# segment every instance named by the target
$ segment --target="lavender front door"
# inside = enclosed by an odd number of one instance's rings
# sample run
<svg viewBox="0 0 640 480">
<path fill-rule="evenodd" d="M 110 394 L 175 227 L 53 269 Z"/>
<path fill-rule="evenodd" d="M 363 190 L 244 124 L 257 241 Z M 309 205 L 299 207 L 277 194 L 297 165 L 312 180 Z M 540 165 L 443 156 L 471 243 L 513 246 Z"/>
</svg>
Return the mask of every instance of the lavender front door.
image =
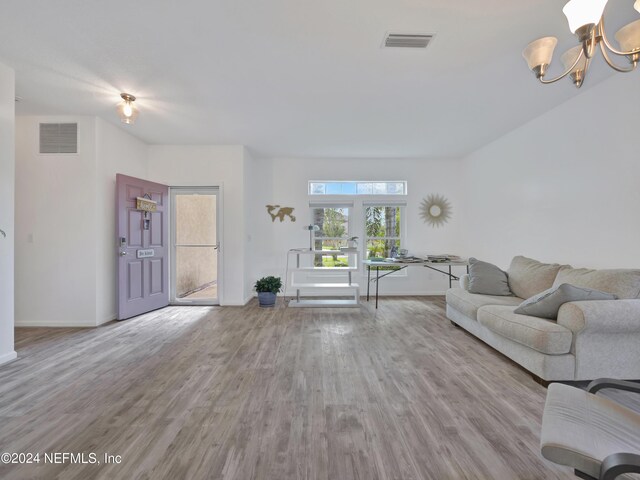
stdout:
<svg viewBox="0 0 640 480">
<path fill-rule="evenodd" d="M 163 185 L 132 177 L 116 174 L 117 249 L 118 263 L 117 287 L 118 297 L 118 320 L 123 320 L 153 310 L 167 306 L 169 301 L 168 284 L 168 232 L 167 228 L 168 200 L 168 187 Z M 137 206 L 137 198 L 144 199 Z M 143 208 L 155 210 L 145 212 Z"/>
</svg>

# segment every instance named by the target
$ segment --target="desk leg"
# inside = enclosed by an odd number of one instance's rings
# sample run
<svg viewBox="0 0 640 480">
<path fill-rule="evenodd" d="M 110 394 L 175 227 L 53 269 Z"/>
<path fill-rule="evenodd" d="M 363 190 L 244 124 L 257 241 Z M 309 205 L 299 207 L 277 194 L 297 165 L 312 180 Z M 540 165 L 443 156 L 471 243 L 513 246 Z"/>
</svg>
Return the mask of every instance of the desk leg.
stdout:
<svg viewBox="0 0 640 480">
<path fill-rule="evenodd" d="M 371 267 L 369 266 L 367 266 L 367 271 L 368 275 L 367 280 L 367 301 L 369 301 L 370 293 L 370 273 Z"/>
<path fill-rule="evenodd" d="M 452 286 L 452 268 L 450 264 L 448 268 L 449 272 L 449 287 L 451 290 Z"/>
<path fill-rule="evenodd" d="M 378 307 L 378 298 L 379 280 L 379 267 L 376 267 L 376 310 Z"/>
</svg>

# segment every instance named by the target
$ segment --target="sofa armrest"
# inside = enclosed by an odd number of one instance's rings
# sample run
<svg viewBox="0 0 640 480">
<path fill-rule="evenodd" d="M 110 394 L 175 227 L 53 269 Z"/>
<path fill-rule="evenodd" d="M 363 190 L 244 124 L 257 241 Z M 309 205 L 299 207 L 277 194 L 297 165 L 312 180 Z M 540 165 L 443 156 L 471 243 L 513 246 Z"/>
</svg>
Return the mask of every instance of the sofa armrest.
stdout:
<svg viewBox="0 0 640 480">
<path fill-rule="evenodd" d="M 463 274 L 460 278 L 459 280 L 460 288 L 464 290 L 468 291 L 469 287 L 469 278 L 470 278 L 469 274 Z"/>
<path fill-rule="evenodd" d="M 594 394 L 600 390 L 605 389 L 614 389 L 627 391 L 636 393 L 640 393 L 640 383 L 625 381 L 616 379 L 606 378 L 600 378 L 594 380 L 590 382 L 587 388 L 587 391 Z"/>
<path fill-rule="evenodd" d="M 561 306 L 558 314 L 557 323 L 568 328 L 575 334 L 579 334 L 584 331 L 591 333 L 612 333 L 627 334 L 631 333 L 640 334 L 640 299 L 624 299 L 622 300 L 606 300 L 590 301 L 568 302 Z"/>
<path fill-rule="evenodd" d="M 618 453 L 607 456 L 603 461 L 601 467 L 599 479 L 602 480 L 613 480 L 625 473 L 640 473 L 640 455 L 632 453 Z"/>
<path fill-rule="evenodd" d="M 570 353 L 575 356 L 575 380 L 589 380 L 602 377 L 612 377 L 624 379 L 640 379 L 640 373 L 640 316 L 640 299 L 624 299 L 622 300 L 609 300 L 570 302 L 561 306 L 557 320 L 558 324 L 570 329 L 573 335 Z"/>
</svg>

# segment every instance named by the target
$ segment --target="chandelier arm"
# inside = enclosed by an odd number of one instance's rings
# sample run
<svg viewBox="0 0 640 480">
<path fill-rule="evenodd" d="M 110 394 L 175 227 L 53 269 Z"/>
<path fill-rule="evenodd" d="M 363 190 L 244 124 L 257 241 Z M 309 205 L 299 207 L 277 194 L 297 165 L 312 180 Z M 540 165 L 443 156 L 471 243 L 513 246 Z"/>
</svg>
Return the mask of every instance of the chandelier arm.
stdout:
<svg viewBox="0 0 640 480">
<path fill-rule="evenodd" d="M 637 63 L 632 64 L 632 66 L 627 68 L 621 67 L 615 64 L 611 59 L 605 47 L 604 43 L 600 43 L 600 48 L 603 56 L 606 62 L 610 67 L 619 72 L 623 73 L 627 73 L 636 69 Z"/>
<path fill-rule="evenodd" d="M 584 54 L 584 50 L 581 50 L 575 61 L 571 67 L 567 69 L 564 73 L 555 78 L 548 80 L 547 80 L 542 77 L 539 78 L 539 79 L 541 83 L 546 84 L 554 83 L 564 78 L 572 72 L 573 70 L 578 64 Z"/>
<path fill-rule="evenodd" d="M 596 43 L 597 37 L 596 33 L 599 29 L 595 26 L 591 31 L 590 38 L 582 41 L 582 49 L 587 59 L 587 60 L 592 58 L 595 52 Z"/>
<path fill-rule="evenodd" d="M 575 83 L 576 87 L 580 89 L 583 84 L 587 73 L 591 64 L 592 60 L 591 58 L 587 58 L 584 68 L 583 74 L 577 83 Z"/>
<path fill-rule="evenodd" d="M 633 53 L 638 53 L 638 51 L 629 51 L 627 52 L 616 49 L 610 42 L 607 36 L 605 31 L 604 20 L 604 16 L 600 19 L 599 28 L 599 34 L 604 44 L 608 48 L 610 52 L 620 56 L 627 56 L 635 54 Z M 615 68 L 608 62 L 611 67 Z M 628 71 L 627 69 L 623 71 Z M 601 48 L 602 50 L 602 43 Z"/>
</svg>

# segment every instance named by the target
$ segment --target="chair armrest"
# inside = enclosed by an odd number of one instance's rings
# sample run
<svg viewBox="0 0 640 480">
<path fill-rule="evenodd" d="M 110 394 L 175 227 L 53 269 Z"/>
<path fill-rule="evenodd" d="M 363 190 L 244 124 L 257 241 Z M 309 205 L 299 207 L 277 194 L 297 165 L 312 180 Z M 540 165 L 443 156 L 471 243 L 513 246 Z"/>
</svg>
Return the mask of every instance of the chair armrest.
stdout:
<svg viewBox="0 0 640 480">
<path fill-rule="evenodd" d="M 608 388 L 633 392 L 640 393 L 640 383 L 638 383 L 620 380 L 607 378 L 602 378 L 591 381 L 587 388 L 587 391 L 594 394 L 600 390 Z"/>
<path fill-rule="evenodd" d="M 600 480 L 614 480 L 620 475 L 627 473 L 640 473 L 640 455 L 629 453 L 616 453 L 606 457 L 602 463 L 599 476 Z"/>
<path fill-rule="evenodd" d="M 568 302 L 561 306 L 558 314 L 557 323 L 570 329 L 574 334 L 584 331 L 591 333 L 603 333 L 640 334 L 640 299 L 624 299 L 622 300 L 608 300 Z"/>
</svg>

